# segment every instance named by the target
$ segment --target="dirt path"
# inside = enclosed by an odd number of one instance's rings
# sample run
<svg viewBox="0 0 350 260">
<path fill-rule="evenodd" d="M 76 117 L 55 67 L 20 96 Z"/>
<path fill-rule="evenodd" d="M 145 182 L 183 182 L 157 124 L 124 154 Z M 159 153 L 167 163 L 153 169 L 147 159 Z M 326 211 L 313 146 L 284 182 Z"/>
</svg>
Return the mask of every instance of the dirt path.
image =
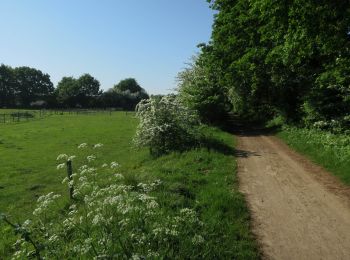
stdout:
<svg viewBox="0 0 350 260">
<path fill-rule="evenodd" d="M 321 168 L 313 164 L 305 158 L 290 150 L 284 143 L 272 136 L 256 134 L 239 134 L 237 152 L 240 184 L 241 190 L 245 195 L 252 214 L 253 230 L 261 244 L 264 257 L 268 259 L 350 259 L 350 189 L 341 184 L 332 176 Z"/>
</svg>

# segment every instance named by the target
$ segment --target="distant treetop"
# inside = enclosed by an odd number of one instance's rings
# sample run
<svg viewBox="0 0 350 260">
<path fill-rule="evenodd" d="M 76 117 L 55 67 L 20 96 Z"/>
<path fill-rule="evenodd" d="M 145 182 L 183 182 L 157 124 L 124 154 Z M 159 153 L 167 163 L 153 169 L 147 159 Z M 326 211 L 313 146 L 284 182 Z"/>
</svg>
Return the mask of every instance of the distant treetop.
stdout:
<svg viewBox="0 0 350 260">
<path fill-rule="evenodd" d="M 137 82 L 134 78 L 127 78 L 123 80 L 122 80 L 112 88 L 117 91 L 122 92 L 129 90 L 131 92 L 129 93 L 144 92 L 144 90 Z"/>
</svg>

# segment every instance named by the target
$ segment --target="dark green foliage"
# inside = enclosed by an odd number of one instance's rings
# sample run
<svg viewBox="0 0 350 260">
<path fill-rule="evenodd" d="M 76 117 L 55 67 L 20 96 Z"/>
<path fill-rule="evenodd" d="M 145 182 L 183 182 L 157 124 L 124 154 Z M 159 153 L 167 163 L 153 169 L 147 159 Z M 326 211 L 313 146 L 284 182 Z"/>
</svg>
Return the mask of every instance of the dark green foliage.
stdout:
<svg viewBox="0 0 350 260">
<path fill-rule="evenodd" d="M 100 93 L 99 87 L 100 85 L 99 81 L 93 78 L 90 74 L 85 74 L 80 77 L 76 79 L 72 77 L 63 77 L 61 81 L 58 84 L 56 91 L 58 101 L 64 106 L 69 107 L 93 107 L 94 105 L 95 97 L 99 95 Z"/>
<path fill-rule="evenodd" d="M 14 84 L 14 77 L 12 68 L 8 66 L 2 64 L 0 67 L 0 107 L 6 107 L 11 106 L 13 105 L 15 100 L 14 97 L 15 93 Z"/>
<path fill-rule="evenodd" d="M 54 90 L 53 84 L 50 80 L 50 76 L 41 72 L 41 71 L 33 68 L 25 67 L 19 67 L 14 69 L 15 81 L 16 101 L 20 106 L 25 107 L 29 107 L 30 103 L 35 101 L 39 99 L 45 99 L 45 97 L 51 94 Z"/>
<path fill-rule="evenodd" d="M 134 78 L 128 78 L 123 80 L 122 80 L 112 88 L 102 94 L 101 98 L 101 102 L 103 103 L 105 107 L 118 107 L 123 108 L 127 110 L 135 110 L 136 105 L 143 99 L 148 99 L 149 97 L 147 93 L 137 82 Z"/>
<path fill-rule="evenodd" d="M 213 123 L 220 121 L 230 109 L 230 104 L 225 94 L 226 89 L 220 87 L 218 80 L 218 75 L 220 72 L 214 65 L 215 61 L 211 55 L 210 51 L 206 51 L 209 47 L 205 45 L 201 45 L 202 49 L 202 53 L 198 56 L 192 58 L 192 62 L 187 65 L 189 66 L 177 75 L 179 97 L 185 105 L 194 110 L 198 111 L 201 121 Z"/>
<path fill-rule="evenodd" d="M 118 108 L 126 110 L 134 110 L 137 104 L 143 99 L 149 98 L 147 92 L 141 88 L 135 79 L 129 78 L 122 81 L 106 92 L 100 90 L 100 82 L 89 74 L 84 74 L 77 79 L 72 77 L 63 77 L 55 90 L 49 76 L 43 73 L 39 70 L 27 67 L 22 67 L 14 68 L 1 64 L 0 69 L 0 108 L 44 108 L 42 107 L 52 108 Z"/>
<path fill-rule="evenodd" d="M 2 64 L 0 67 L 0 107 L 11 107 L 15 106 L 20 107 L 29 107 L 32 103 L 36 102 L 41 101 L 45 103 L 49 96 L 53 94 L 54 88 L 49 75 L 43 73 L 39 70 L 33 68 L 25 67 L 21 67 L 13 68 L 6 66 Z"/>
<path fill-rule="evenodd" d="M 335 120 L 341 129 L 345 129 L 349 126 L 350 74 L 349 68 L 350 60 L 350 1 L 329 1 L 295 0 L 289 1 L 256 0 L 252 1 L 238 0 L 214 0 L 210 2 L 213 9 L 217 10 L 214 20 L 211 40 L 208 45 L 201 45 L 201 52 L 199 56 L 201 72 L 201 77 L 191 77 L 195 82 L 201 82 L 181 92 L 189 93 L 192 99 L 189 103 L 200 111 L 201 107 L 197 105 L 198 100 L 212 100 L 218 92 L 229 99 L 234 113 L 252 119 L 268 119 L 281 114 L 288 121 L 300 122 L 310 126 L 322 122 Z M 216 101 L 212 103 L 225 103 Z M 205 91 L 209 88 L 211 92 Z"/>
<path fill-rule="evenodd" d="M 134 78 L 129 78 L 122 80 L 117 84 L 114 86 L 114 90 L 117 91 L 123 92 L 126 91 L 130 91 L 130 93 L 140 92 L 143 91 L 143 90 Z"/>
</svg>

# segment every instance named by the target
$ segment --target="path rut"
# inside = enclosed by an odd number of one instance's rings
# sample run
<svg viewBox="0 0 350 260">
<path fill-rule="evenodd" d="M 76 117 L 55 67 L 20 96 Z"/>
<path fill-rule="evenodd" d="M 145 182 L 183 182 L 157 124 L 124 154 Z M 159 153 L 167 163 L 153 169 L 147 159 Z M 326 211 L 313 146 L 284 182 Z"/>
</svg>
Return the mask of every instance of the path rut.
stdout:
<svg viewBox="0 0 350 260">
<path fill-rule="evenodd" d="M 238 160 L 240 187 L 241 191 L 245 196 L 252 215 L 252 222 L 253 230 L 261 246 L 263 258 L 270 259 L 350 259 L 350 189 L 344 185 L 323 169 L 293 151 L 276 137 L 262 134 L 252 133 L 246 134 L 241 132 L 238 136 L 237 156 Z"/>
</svg>

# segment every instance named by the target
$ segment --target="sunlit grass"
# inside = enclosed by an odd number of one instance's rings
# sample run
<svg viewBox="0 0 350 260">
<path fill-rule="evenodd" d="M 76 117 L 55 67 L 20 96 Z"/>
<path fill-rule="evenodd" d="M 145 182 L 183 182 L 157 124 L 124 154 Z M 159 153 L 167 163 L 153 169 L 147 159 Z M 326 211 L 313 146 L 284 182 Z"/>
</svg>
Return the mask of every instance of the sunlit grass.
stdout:
<svg viewBox="0 0 350 260">
<path fill-rule="evenodd" d="M 132 147 L 131 142 L 136 129 L 137 121 L 132 115 L 124 112 L 115 112 L 111 116 L 107 114 L 85 115 L 53 115 L 41 120 L 14 124 L 0 125 L 0 148 L 1 168 L 0 181 L 1 185 L 0 202 L 1 211 L 9 214 L 14 221 L 20 221 L 31 217 L 38 197 L 51 191 L 63 195 L 63 201 L 68 201 L 68 194 L 67 187 L 61 183 L 65 173 L 56 169 L 58 154 L 65 153 L 71 155 L 78 155 L 77 146 L 84 142 L 90 144 L 103 143 L 103 149 L 96 154 L 98 163 L 116 161 L 122 166 L 118 169 L 124 175 L 126 184 L 135 185 L 139 182 L 159 179 L 163 182 L 162 189 L 155 191 L 155 195 L 162 209 L 170 216 L 185 207 L 194 209 L 204 223 L 207 234 L 206 241 L 206 246 L 202 253 L 201 258 L 256 259 L 258 255 L 255 242 L 249 230 L 249 215 L 242 195 L 238 192 L 236 174 L 236 167 L 233 149 L 233 136 L 216 129 L 207 129 L 220 145 L 197 149 L 182 153 L 173 153 L 156 159 L 151 157 L 147 149 L 136 150 Z M 0 226 L 3 235 L 0 239 L 0 255 L 8 255 L 15 240 L 11 228 Z M 78 165 L 78 161 L 73 161 L 73 165 Z"/>
<path fill-rule="evenodd" d="M 324 167 L 339 178 L 339 179 L 350 186 L 350 137 L 346 135 L 334 134 L 319 130 L 314 130 L 293 127 L 285 128 L 277 134 L 293 148 L 297 151 L 308 156 L 311 159 L 318 164 Z"/>
</svg>

